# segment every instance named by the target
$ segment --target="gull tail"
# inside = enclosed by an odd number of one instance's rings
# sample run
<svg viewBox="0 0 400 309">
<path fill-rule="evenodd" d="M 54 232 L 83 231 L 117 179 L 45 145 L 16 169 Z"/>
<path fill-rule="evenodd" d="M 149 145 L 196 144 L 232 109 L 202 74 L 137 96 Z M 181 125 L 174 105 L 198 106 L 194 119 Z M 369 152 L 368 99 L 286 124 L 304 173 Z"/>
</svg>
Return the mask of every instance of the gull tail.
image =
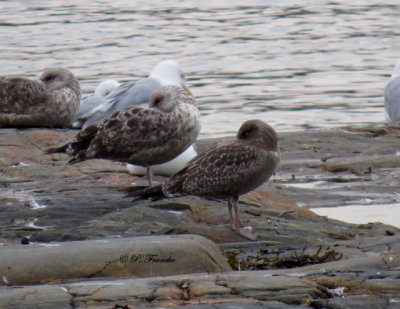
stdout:
<svg viewBox="0 0 400 309">
<path fill-rule="evenodd" d="M 122 189 L 121 191 L 125 193 L 126 193 L 125 197 L 133 197 L 136 199 L 147 199 L 156 200 L 161 199 L 166 197 L 163 192 L 162 189 L 162 185 L 156 185 L 158 186 L 146 187 L 147 188 L 133 186 L 126 188 Z"/>
<path fill-rule="evenodd" d="M 69 143 L 66 144 L 60 147 L 49 148 L 43 151 L 44 154 L 62 153 L 66 153 L 66 151 L 69 145 Z"/>
<path fill-rule="evenodd" d="M 72 142 L 66 144 L 60 147 L 46 149 L 44 152 L 45 154 L 60 153 L 67 153 L 71 158 L 67 164 L 72 164 L 80 162 L 88 159 L 87 155 L 87 151 L 92 141 L 95 137 L 98 131 L 98 127 L 96 125 L 92 125 L 79 132 Z"/>
</svg>

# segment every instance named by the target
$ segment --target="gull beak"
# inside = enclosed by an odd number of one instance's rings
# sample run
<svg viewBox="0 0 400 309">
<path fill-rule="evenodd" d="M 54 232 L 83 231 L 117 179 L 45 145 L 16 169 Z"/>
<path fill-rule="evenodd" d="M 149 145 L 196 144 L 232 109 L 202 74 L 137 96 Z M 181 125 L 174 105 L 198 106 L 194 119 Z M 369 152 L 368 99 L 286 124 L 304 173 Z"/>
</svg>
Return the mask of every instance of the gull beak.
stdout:
<svg viewBox="0 0 400 309">
<path fill-rule="evenodd" d="M 189 88 L 185 85 L 182 86 L 183 88 L 187 93 L 193 97 L 194 97 L 192 93 Z"/>
</svg>

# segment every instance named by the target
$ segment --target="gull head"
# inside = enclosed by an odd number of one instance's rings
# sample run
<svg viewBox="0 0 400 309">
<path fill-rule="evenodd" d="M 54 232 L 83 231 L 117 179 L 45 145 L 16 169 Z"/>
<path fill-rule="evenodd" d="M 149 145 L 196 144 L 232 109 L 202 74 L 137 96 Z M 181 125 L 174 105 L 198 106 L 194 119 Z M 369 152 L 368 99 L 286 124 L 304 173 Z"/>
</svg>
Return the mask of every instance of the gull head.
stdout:
<svg viewBox="0 0 400 309">
<path fill-rule="evenodd" d="M 108 95 L 109 93 L 120 85 L 120 83 L 115 80 L 109 79 L 103 81 L 99 84 L 98 85 L 95 90 L 95 95 L 100 95 L 98 96 L 104 97 Z"/>
<path fill-rule="evenodd" d="M 278 152 L 278 136 L 274 129 L 262 120 L 255 119 L 251 120 L 248 120 L 242 124 L 237 134 L 237 139 L 244 141 L 250 141 L 254 143 L 257 143 L 266 150 Z"/>
<path fill-rule="evenodd" d="M 185 103 L 189 104 L 196 105 L 194 98 L 189 94 L 181 87 L 173 85 L 167 85 L 169 86 L 164 86 L 155 91 L 152 95 L 149 103 L 149 107 L 159 109 L 165 112 L 170 112 L 176 107 L 178 103 Z"/>
<path fill-rule="evenodd" d="M 46 85 L 47 88 L 53 90 L 60 89 L 66 87 L 70 87 L 76 90 L 76 91 L 80 91 L 79 83 L 75 76 L 68 69 L 62 68 L 46 68 L 44 72 L 41 74 L 40 79 L 41 82 Z"/>
<path fill-rule="evenodd" d="M 400 59 L 396 62 L 391 78 L 394 78 L 400 76 Z"/>
<path fill-rule="evenodd" d="M 185 77 L 183 72 L 180 66 L 176 61 L 172 60 L 165 60 L 160 62 L 155 66 L 151 72 L 150 77 L 158 78 L 163 86 L 170 85 L 176 85 L 181 87 L 185 87 Z"/>
</svg>

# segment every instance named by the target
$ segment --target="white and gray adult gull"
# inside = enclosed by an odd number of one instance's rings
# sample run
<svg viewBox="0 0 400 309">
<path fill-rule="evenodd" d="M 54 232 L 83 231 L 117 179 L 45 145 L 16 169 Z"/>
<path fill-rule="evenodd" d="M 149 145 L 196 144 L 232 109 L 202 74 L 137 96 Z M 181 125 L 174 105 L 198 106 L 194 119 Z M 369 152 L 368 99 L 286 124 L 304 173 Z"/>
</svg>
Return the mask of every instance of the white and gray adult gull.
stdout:
<svg viewBox="0 0 400 309">
<path fill-rule="evenodd" d="M 392 74 L 391 79 L 385 88 L 384 92 L 385 102 L 385 115 L 388 122 L 392 125 L 400 125 L 400 58 L 396 63 L 394 70 Z"/>
<path fill-rule="evenodd" d="M 93 95 L 88 96 L 84 98 L 80 101 L 80 105 L 78 113 L 74 116 L 73 127 L 76 128 L 81 128 L 83 124 L 82 116 L 84 115 L 97 106 L 102 102 L 102 101 L 109 93 L 120 85 L 118 81 L 111 79 L 107 79 L 98 84 L 95 90 Z"/>
<path fill-rule="evenodd" d="M 187 89 L 185 83 L 183 71 L 178 63 L 172 60 L 164 60 L 156 65 L 151 72 L 150 77 L 136 81 L 125 83 L 116 88 L 105 97 L 101 97 L 95 107 L 82 116 L 79 120 L 83 122 L 82 129 L 86 128 L 90 124 L 96 123 L 112 115 L 117 111 L 123 110 L 132 106 L 149 103 L 152 93 L 163 86 L 172 85 L 176 85 Z"/>
</svg>

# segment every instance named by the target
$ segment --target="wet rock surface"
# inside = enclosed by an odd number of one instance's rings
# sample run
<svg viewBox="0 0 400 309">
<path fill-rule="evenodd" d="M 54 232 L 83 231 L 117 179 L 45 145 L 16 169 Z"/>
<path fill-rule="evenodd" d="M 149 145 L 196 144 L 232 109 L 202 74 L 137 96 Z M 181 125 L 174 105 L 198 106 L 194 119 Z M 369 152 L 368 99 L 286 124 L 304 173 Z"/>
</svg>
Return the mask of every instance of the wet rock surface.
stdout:
<svg viewBox="0 0 400 309">
<path fill-rule="evenodd" d="M 129 175 L 123 164 L 102 160 L 94 160 L 66 167 L 67 156 L 62 154 L 42 155 L 43 150 L 70 140 L 78 132 L 73 130 L 17 129 L 0 129 L 0 242 L 4 249 L 11 245 L 18 245 L 27 249 L 36 247 L 30 243 L 48 243 L 78 240 L 94 240 L 156 235 L 195 234 L 203 236 L 217 243 L 226 260 L 235 271 L 219 274 L 192 274 L 134 279 L 88 279 L 85 275 L 68 282 L 55 279 L 43 285 L 16 287 L 1 276 L 6 287 L 0 288 L 0 307 L 43 308 L 136 308 L 151 306 L 186 306 L 200 308 L 221 308 L 231 306 L 247 308 L 295 308 L 300 305 L 316 308 L 394 308 L 400 301 L 400 229 L 379 223 L 351 224 L 318 216 L 307 208 L 362 204 L 390 204 L 399 202 L 400 158 L 398 154 L 400 142 L 400 127 L 370 128 L 285 133 L 280 135 L 282 160 L 276 175 L 260 188 L 241 197 L 240 202 L 242 226 L 250 225 L 259 236 L 258 241 L 251 243 L 229 230 L 227 202 L 190 196 L 154 201 L 128 199 L 120 190 L 134 183 L 145 186 L 146 179 Z M 217 140 L 199 140 L 197 146 L 200 151 Z M 161 182 L 163 177 L 155 177 L 155 181 Z"/>
</svg>

